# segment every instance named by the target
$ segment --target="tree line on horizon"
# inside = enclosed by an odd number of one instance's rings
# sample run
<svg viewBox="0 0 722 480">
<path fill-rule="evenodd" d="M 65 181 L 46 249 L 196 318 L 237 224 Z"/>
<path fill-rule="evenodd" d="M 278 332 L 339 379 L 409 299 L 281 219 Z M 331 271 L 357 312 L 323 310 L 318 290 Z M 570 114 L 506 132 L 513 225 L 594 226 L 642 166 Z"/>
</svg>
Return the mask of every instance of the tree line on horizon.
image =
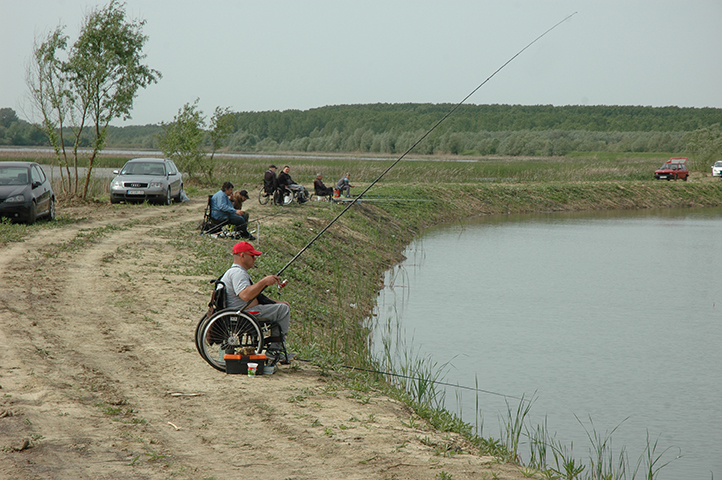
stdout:
<svg viewBox="0 0 722 480">
<path fill-rule="evenodd" d="M 712 108 L 652 107 L 636 106 L 462 105 L 413 151 L 420 154 L 540 156 L 565 155 L 572 152 L 686 152 L 691 133 L 722 125 L 722 109 Z M 404 152 L 455 106 L 450 104 L 368 104 L 329 106 L 305 110 L 250 112 L 233 112 L 230 130 L 220 146 L 220 151 L 241 152 L 349 152 L 394 154 Z M 47 146 L 47 139 L 35 126 L 18 118 L 11 108 L 0 108 L 0 145 Z M 161 125 L 109 127 L 106 146 L 110 148 L 157 149 Z M 211 145 L 209 134 L 204 143 Z"/>
</svg>

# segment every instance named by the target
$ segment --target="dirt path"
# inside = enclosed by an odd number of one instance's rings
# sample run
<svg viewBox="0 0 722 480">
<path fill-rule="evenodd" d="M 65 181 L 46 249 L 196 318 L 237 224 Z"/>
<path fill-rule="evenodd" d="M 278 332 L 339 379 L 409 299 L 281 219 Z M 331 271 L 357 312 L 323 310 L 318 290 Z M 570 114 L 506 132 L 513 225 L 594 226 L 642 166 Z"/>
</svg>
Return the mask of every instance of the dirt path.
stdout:
<svg viewBox="0 0 722 480">
<path fill-rule="evenodd" d="M 197 200 L 169 207 L 86 210 L 86 221 L 55 229 L 40 229 L 25 241 L 0 248 L 0 479 L 120 479 L 212 478 L 345 479 L 524 478 L 515 466 L 495 464 L 491 458 L 468 454 L 469 446 L 458 436 L 434 432 L 402 404 L 378 394 L 345 390 L 334 377 L 300 361 L 284 367 L 275 375 L 255 378 L 219 373 L 207 365 L 194 349 L 193 332 L 209 295 L 197 278 L 170 274 L 165 266 L 181 260 L 167 237 L 158 233 L 178 224 L 194 225 L 202 218 L 204 203 Z"/>
</svg>

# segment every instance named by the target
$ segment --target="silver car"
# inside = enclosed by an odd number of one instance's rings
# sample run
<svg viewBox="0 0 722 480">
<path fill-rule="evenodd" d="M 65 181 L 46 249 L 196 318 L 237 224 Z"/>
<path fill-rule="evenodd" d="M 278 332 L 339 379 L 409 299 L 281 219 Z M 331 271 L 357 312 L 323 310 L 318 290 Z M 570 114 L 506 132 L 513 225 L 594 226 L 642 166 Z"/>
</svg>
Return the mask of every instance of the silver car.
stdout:
<svg viewBox="0 0 722 480">
<path fill-rule="evenodd" d="M 180 203 L 183 190 L 182 176 L 173 161 L 168 159 L 148 158 L 136 158 L 128 161 L 121 170 L 112 172 L 116 175 L 112 181 L 110 187 L 110 201 L 114 204 L 121 202 L 142 202 L 147 201 L 168 204 L 173 200 Z"/>
</svg>

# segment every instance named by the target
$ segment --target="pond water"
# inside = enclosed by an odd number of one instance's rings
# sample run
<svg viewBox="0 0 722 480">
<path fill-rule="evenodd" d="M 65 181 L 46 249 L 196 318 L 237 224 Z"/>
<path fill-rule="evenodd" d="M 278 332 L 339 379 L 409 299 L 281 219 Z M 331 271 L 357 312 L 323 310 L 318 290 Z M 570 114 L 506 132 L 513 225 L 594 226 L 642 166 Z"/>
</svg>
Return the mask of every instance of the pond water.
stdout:
<svg viewBox="0 0 722 480">
<path fill-rule="evenodd" d="M 493 217 L 466 224 L 431 230 L 406 250 L 406 261 L 387 273 L 386 288 L 378 295 L 374 344 L 379 352 L 383 333 L 390 326 L 418 356 L 428 356 L 444 369 L 444 381 L 484 391 L 446 387 L 446 407 L 474 426 L 482 418 L 482 436 L 500 438 L 500 417 L 507 414 L 507 405 L 515 410 L 521 396 L 535 398 L 528 419 L 532 427 L 544 423 L 557 440 L 572 446 L 575 458 L 589 458 L 588 432 L 612 433 L 614 451 L 626 449 L 633 468 L 648 441 L 658 442 L 657 454 L 670 447 L 663 460 L 675 460 L 659 472 L 658 479 L 699 479 L 722 478 L 722 337 L 722 209 L 689 209 L 679 210 Z M 526 459 L 530 448 L 525 445 L 519 450 Z"/>
</svg>

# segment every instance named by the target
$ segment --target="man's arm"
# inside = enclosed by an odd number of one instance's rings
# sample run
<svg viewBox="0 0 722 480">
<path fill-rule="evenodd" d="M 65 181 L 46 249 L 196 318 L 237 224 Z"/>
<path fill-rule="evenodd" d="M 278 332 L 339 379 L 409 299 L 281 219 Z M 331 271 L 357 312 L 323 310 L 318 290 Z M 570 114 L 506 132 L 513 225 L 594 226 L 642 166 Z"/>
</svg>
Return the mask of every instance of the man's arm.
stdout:
<svg viewBox="0 0 722 480">
<path fill-rule="evenodd" d="M 248 286 L 239 292 L 238 295 L 244 302 L 249 302 L 249 306 L 252 300 L 255 300 L 258 295 L 268 286 L 274 285 L 280 281 L 279 277 L 275 275 L 268 275 L 262 279 L 258 282 Z"/>
<path fill-rule="evenodd" d="M 225 193 L 221 191 L 214 194 L 211 200 L 211 206 L 212 210 L 215 210 L 228 213 L 236 213 L 236 209 L 235 209 Z"/>
</svg>

